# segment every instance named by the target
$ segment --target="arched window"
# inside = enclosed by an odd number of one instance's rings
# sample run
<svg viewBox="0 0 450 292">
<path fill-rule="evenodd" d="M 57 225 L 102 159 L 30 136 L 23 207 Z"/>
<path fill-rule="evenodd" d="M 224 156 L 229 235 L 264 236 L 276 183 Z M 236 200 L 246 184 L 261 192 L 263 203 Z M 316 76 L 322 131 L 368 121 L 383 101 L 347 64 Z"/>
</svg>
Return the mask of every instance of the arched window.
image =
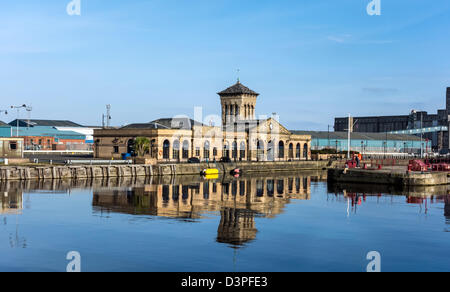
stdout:
<svg viewBox="0 0 450 292">
<path fill-rule="evenodd" d="M 299 142 L 296 147 L 296 158 L 299 158 L 297 159 L 301 158 L 301 146 Z"/>
<path fill-rule="evenodd" d="M 292 159 L 294 158 L 294 147 L 292 143 L 290 143 L 289 146 L 289 158 Z"/>
<path fill-rule="evenodd" d="M 167 140 L 166 139 L 163 143 L 163 159 L 169 159 L 170 157 L 170 142 Z"/>
<path fill-rule="evenodd" d="M 304 147 L 303 154 L 303 158 L 308 159 L 308 146 L 305 142 Z"/>
<path fill-rule="evenodd" d="M 209 141 L 205 141 L 204 146 L 204 155 L 203 155 L 205 159 L 209 159 L 210 157 L 210 143 Z"/>
<path fill-rule="evenodd" d="M 279 142 L 278 153 L 278 158 L 281 159 L 279 160 L 284 159 L 284 142 L 282 141 Z"/>
<path fill-rule="evenodd" d="M 188 159 L 189 157 L 189 143 L 186 139 L 183 143 L 182 150 L 182 158 L 184 159 Z"/>
<path fill-rule="evenodd" d="M 175 140 L 173 144 L 173 159 L 177 160 L 179 159 L 180 151 L 180 142 L 177 140 Z"/>
<path fill-rule="evenodd" d="M 230 152 L 229 143 L 227 141 L 224 143 L 223 152 L 223 157 L 229 158 L 230 156 Z"/>
<path fill-rule="evenodd" d="M 228 106 L 229 105 L 225 104 L 225 116 L 228 116 L 229 108 L 228 110 Z"/>
<path fill-rule="evenodd" d="M 246 147 L 245 142 L 241 142 L 240 145 L 240 155 L 239 155 L 241 160 L 244 160 L 246 156 Z"/>
<path fill-rule="evenodd" d="M 275 155 L 275 150 L 274 143 L 272 140 L 268 142 L 267 153 L 267 160 L 270 161 L 274 161 Z"/>
<path fill-rule="evenodd" d="M 257 143 L 257 157 L 258 161 L 263 161 L 264 159 L 264 142 L 262 140 L 258 140 Z"/>
<path fill-rule="evenodd" d="M 232 157 L 233 159 L 237 159 L 237 151 L 238 153 L 237 143 L 235 140 L 232 144 Z"/>
</svg>

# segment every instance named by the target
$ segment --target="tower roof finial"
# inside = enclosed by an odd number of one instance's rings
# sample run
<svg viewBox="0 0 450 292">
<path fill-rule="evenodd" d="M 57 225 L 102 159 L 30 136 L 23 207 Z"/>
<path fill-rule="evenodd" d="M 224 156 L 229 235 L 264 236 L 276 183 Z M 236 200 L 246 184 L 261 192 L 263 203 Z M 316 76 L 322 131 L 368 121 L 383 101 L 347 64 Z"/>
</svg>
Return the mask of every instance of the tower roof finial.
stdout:
<svg viewBox="0 0 450 292">
<path fill-rule="evenodd" d="M 240 75 L 240 70 L 238 67 L 237 72 L 237 81 L 238 85 L 240 82 L 240 78 L 239 73 Z"/>
</svg>

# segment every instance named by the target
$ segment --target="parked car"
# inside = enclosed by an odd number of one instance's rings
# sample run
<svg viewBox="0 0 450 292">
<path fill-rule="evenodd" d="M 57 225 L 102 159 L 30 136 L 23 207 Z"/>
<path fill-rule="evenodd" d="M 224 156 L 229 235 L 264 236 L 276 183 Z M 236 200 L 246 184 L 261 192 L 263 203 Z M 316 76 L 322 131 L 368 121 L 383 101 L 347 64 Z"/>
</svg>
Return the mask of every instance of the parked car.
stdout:
<svg viewBox="0 0 450 292">
<path fill-rule="evenodd" d="M 200 160 L 196 157 L 192 157 L 190 158 L 189 158 L 187 162 L 190 163 L 194 164 L 195 163 L 200 163 Z"/>
<path fill-rule="evenodd" d="M 232 162 L 230 158 L 228 157 L 222 157 L 220 160 L 220 162 L 225 163 L 231 163 Z"/>
</svg>

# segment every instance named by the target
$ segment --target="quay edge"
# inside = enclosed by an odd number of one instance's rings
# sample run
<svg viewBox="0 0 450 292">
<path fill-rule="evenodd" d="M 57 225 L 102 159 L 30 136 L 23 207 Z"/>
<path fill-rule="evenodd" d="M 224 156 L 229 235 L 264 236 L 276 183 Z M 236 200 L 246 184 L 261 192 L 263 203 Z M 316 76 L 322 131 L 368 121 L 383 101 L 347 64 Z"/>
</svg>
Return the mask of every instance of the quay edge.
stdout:
<svg viewBox="0 0 450 292">
<path fill-rule="evenodd" d="M 345 183 L 376 184 L 404 186 L 428 186 L 445 185 L 449 184 L 448 172 L 413 172 L 409 173 L 405 171 L 375 170 L 353 169 L 348 169 L 346 170 L 338 168 L 328 168 L 328 180 L 332 182 Z"/>
<path fill-rule="evenodd" d="M 0 181 L 20 180 L 59 179 L 111 178 L 118 177 L 162 176 L 187 175 L 200 175 L 201 171 L 207 168 L 218 168 L 221 174 L 228 174 L 234 169 L 239 168 L 245 174 L 260 173 L 295 172 L 309 170 L 323 170 L 332 165 L 333 163 L 326 161 L 295 161 L 293 162 L 247 162 L 225 163 L 176 164 L 138 165 L 90 165 L 68 166 L 8 166 L 0 167 Z"/>
</svg>

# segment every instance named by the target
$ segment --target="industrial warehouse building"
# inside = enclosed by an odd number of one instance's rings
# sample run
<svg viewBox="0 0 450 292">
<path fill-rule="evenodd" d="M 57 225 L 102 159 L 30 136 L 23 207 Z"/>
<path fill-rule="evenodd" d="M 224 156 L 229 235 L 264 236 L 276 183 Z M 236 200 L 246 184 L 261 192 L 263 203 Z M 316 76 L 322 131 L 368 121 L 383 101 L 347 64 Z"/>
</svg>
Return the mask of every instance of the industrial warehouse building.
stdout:
<svg viewBox="0 0 450 292">
<path fill-rule="evenodd" d="M 350 117 L 350 123 L 348 117 L 335 118 L 334 130 L 337 132 L 346 132 L 350 125 L 351 132 L 370 133 L 413 134 L 424 138 L 430 141 L 432 150 L 436 152 L 449 152 L 449 130 L 450 96 L 450 86 L 446 93 L 446 108 L 438 110 L 436 114 L 429 114 L 424 111 L 417 111 L 413 110 L 409 115 L 387 116 Z"/>
<path fill-rule="evenodd" d="M 22 137 L 24 140 L 24 150 L 92 150 L 94 128 L 90 127 L 86 127 L 70 121 L 54 120 L 19 119 L 18 121 L 17 119 L 7 124 L 4 123 L 0 124 L 0 137 Z"/>
<path fill-rule="evenodd" d="M 94 155 L 98 158 L 114 159 L 119 158 L 126 153 L 133 153 L 134 144 L 137 137 L 147 137 L 151 143 L 148 155 L 160 162 L 184 162 L 193 156 L 203 161 L 212 161 L 226 157 L 236 161 L 272 161 L 305 160 L 310 159 L 310 147 L 311 137 L 307 135 L 298 135 L 289 131 L 279 123 L 276 117 L 265 119 L 255 119 L 256 98 L 260 95 L 239 82 L 219 93 L 222 109 L 221 126 L 205 125 L 187 118 L 160 119 L 149 123 L 133 124 L 117 129 L 102 129 L 94 131 L 95 148 Z"/>
<path fill-rule="evenodd" d="M 423 140 L 416 136 L 412 135 L 397 134 L 377 133 L 350 133 L 351 150 L 367 155 L 390 154 L 420 154 L 421 150 L 425 153 L 431 151 L 431 141 Z M 312 139 L 311 144 L 311 149 L 314 150 L 333 149 L 337 152 L 348 151 L 348 132 L 306 131 L 292 131 L 293 133 L 301 135 L 310 135 Z"/>
</svg>

